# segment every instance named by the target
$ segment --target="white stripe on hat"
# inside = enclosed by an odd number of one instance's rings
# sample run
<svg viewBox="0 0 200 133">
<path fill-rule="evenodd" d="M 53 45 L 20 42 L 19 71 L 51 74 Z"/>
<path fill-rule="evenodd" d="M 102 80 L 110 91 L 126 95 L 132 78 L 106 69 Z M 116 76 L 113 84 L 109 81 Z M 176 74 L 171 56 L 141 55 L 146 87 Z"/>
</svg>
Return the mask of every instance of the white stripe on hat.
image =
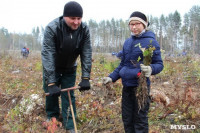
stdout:
<svg viewBox="0 0 200 133">
<path fill-rule="evenodd" d="M 145 30 L 147 28 L 148 22 L 147 22 L 142 19 L 138 17 L 133 17 L 129 18 L 129 23 L 134 20 L 136 21 L 140 21 L 141 22 L 145 25 Z"/>
</svg>

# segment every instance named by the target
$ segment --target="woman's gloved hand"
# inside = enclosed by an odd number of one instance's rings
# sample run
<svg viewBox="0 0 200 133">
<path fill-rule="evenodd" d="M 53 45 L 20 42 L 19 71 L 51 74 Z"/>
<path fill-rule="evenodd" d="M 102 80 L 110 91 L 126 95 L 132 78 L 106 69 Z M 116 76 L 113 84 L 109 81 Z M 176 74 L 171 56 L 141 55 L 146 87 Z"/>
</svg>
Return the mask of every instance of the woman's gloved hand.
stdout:
<svg viewBox="0 0 200 133">
<path fill-rule="evenodd" d="M 150 77 L 152 72 L 152 70 L 151 66 L 145 66 L 144 64 L 140 64 L 141 70 L 145 73 L 145 77 Z"/>
<path fill-rule="evenodd" d="M 103 83 L 104 85 L 112 82 L 112 79 L 109 77 L 104 77 L 103 79 Z"/>
</svg>

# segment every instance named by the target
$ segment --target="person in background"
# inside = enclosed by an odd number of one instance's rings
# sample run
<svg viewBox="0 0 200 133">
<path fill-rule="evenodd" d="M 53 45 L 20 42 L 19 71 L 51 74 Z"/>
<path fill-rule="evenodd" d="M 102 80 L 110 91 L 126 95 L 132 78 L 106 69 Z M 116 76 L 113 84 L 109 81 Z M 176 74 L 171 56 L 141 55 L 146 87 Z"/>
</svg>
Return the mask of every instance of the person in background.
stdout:
<svg viewBox="0 0 200 133">
<path fill-rule="evenodd" d="M 24 57 L 22 58 L 27 58 L 29 53 L 29 52 L 25 46 L 21 49 L 21 55 Z"/>
<path fill-rule="evenodd" d="M 30 52 L 29 49 L 29 48 L 25 48 L 27 49 L 28 56 Z"/>
<path fill-rule="evenodd" d="M 186 56 L 187 54 L 188 53 L 184 50 L 183 49 L 182 56 Z"/>
<path fill-rule="evenodd" d="M 117 58 L 121 59 L 122 55 L 123 55 L 122 51 L 123 50 L 119 51 L 116 55 Z"/>
<path fill-rule="evenodd" d="M 163 69 L 163 60 L 162 62 L 160 47 L 158 43 L 155 38 L 155 34 L 147 29 L 149 23 L 145 14 L 140 12 L 136 11 L 130 15 L 129 22 L 129 28 L 131 32 L 131 36 L 125 42 L 123 46 L 121 61 L 120 65 L 107 77 L 103 77 L 103 83 L 106 84 L 113 82 L 116 82 L 121 77 L 123 86 L 122 95 L 122 118 L 124 126 L 125 133 L 148 133 L 148 118 L 147 114 L 149 109 L 150 99 L 147 100 L 145 107 L 139 110 L 137 100 L 135 95 L 138 84 L 138 74 L 142 71 L 144 72 L 147 79 L 147 87 L 150 92 L 150 82 L 149 77 L 156 74 L 160 73 Z M 139 43 L 142 48 L 149 48 L 150 41 L 152 41 L 151 45 L 152 45 L 157 49 L 153 51 L 152 62 L 148 67 L 143 64 L 143 54 L 138 45 Z M 140 61 L 138 61 L 138 57 L 142 57 Z"/>
<path fill-rule="evenodd" d="M 67 131 L 71 133 L 75 132 L 73 123 L 72 114 L 68 112 L 69 104 L 67 92 L 61 92 L 61 89 L 72 87 L 75 85 L 77 64 L 76 62 L 79 55 L 80 55 L 81 66 L 82 72 L 82 80 L 79 84 L 80 88 L 80 91 L 89 90 L 90 88 L 90 81 L 89 83 L 92 61 L 92 51 L 90 39 L 90 35 L 89 30 L 86 24 L 82 23 L 83 10 L 80 4 L 74 1 L 71 1 L 65 4 L 64 9 L 63 16 L 57 18 L 48 24 L 45 29 L 44 37 L 41 54 L 42 58 L 43 72 L 43 88 L 46 93 L 49 92 L 51 96 L 46 96 L 46 108 L 47 118 L 50 119 L 53 117 L 59 118 L 60 113 L 59 106 L 59 101 L 58 99 L 61 94 L 62 113 L 63 121 L 63 125 Z M 74 91 L 70 91 L 74 112 L 76 117 L 75 97 Z"/>
</svg>

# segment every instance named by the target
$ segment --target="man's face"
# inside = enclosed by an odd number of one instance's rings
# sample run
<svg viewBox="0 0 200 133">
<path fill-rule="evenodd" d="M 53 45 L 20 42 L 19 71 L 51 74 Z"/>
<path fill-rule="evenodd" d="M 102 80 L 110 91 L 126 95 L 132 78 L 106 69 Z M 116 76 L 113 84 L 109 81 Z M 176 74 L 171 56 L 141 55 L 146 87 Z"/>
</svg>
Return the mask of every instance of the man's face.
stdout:
<svg viewBox="0 0 200 133">
<path fill-rule="evenodd" d="M 80 25 L 82 21 L 82 17 L 64 17 L 64 19 L 67 25 L 73 30 L 77 30 Z"/>
</svg>

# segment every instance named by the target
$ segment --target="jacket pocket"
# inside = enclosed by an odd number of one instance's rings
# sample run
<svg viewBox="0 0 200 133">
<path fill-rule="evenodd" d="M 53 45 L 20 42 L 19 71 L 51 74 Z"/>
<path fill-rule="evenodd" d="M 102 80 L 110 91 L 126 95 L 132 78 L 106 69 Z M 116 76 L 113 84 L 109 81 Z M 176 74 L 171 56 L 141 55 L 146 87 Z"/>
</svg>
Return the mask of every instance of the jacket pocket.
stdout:
<svg viewBox="0 0 200 133">
<path fill-rule="evenodd" d="M 137 79 L 138 78 L 137 75 L 139 71 L 140 73 L 140 69 L 138 68 L 129 68 L 125 66 L 126 67 L 124 67 L 120 70 L 119 74 L 122 79 Z"/>
</svg>

